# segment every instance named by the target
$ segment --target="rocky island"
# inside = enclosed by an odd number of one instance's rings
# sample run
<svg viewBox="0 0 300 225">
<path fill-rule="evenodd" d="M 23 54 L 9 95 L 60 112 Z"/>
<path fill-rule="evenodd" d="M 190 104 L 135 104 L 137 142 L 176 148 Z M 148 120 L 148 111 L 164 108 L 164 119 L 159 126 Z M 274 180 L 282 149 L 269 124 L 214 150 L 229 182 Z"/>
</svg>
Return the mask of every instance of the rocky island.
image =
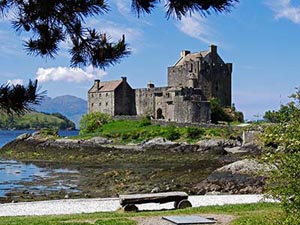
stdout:
<svg viewBox="0 0 300 225">
<path fill-rule="evenodd" d="M 61 175 L 55 174 L 47 179 L 35 180 L 36 184 L 46 184 L 63 179 L 77 191 L 59 190 L 45 193 L 41 190 L 30 191 L 26 190 L 20 191 L 12 191 L 1 201 L 6 202 L 14 200 L 19 201 L 49 199 L 89 197 L 108 197 L 131 193 L 143 193 L 165 191 L 185 191 L 191 194 L 218 194 L 227 193 L 234 194 L 263 193 L 265 178 L 258 174 L 258 169 L 263 167 L 252 160 L 244 159 L 259 153 L 259 147 L 248 142 L 243 144 L 241 139 L 204 139 L 194 143 L 178 142 L 170 141 L 165 138 L 156 138 L 145 140 L 139 143 L 115 144 L 111 139 L 99 136 L 85 139 L 55 138 L 51 136 L 46 136 L 39 131 L 32 134 L 24 134 L 4 146 L 0 151 L 0 158 L 14 159 L 24 162 L 33 162 L 41 167 L 60 168 L 65 168 L 78 171 L 78 173 Z"/>
</svg>

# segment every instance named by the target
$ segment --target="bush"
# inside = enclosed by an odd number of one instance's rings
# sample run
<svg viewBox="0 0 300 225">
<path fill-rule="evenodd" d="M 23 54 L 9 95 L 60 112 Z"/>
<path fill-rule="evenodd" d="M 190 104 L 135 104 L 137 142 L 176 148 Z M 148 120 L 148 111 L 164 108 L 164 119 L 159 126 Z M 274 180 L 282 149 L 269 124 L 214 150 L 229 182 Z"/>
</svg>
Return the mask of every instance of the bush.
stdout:
<svg viewBox="0 0 300 225">
<path fill-rule="evenodd" d="M 50 129 L 43 129 L 39 130 L 40 134 L 44 137 L 52 136 L 57 137 L 58 137 L 58 130 L 56 129 L 52 129 L 48 128 Z"/>
<path fill-rule="evenodd" d="M 187 138 L 196 139 L 201 137 L 205 132 L 206 131 L 202 128 L 189 127 L 187 128 L 186 129 L 186 136 Z"/>
<path fill-rule="evenodd" d="M 112 121 L 112 117 L 108 114 L 106 114 L 98 112 L 95 112 L 91 113 L 84 115 L 80 121 L 80 134 L 83 134 L 92 133 L 100 129 L 102 125 L 103 125 L 111 121 Z"/>
<path fill-rule="evenodd" d="M 270 172 L 267 186 L 268 194 L 275 198 L 280 200 L 283 207 L 287 215 L 285 220 L 281 224 L 300 224 L 300 190 L 299 186 L 300 180 L 300 116 L 300 110 L 293 110 L 293 113 L 289 115 L 290 117 L 289 121 L 287 122 L 271 126 L 265 129 L 265 132 L 262 138 L 265 144 L 272 147 L 264 148 L 263 161 L 275 165 L 277 169 Z M 300 97 L 299 96 L 297 108 L 299 109 L 300 105 L 299 104 Z"/>
<path fill-rule="evenodd" d="M 176 140 L 180 138 L 180 134 L 179 131 L 177 131 L 176 127 L 172 126 L 168 126 L 165 133 L 164 137 L 169 140 L 174 141 L 172 140 Z"/>
<path fill-rule="evenodd" d="M 140 127 L 145 127 L 151 125 L 151 121 L 150 118 L 146 117 L 145 117 L 140 121 L 139 126 Z"/>
</svg>

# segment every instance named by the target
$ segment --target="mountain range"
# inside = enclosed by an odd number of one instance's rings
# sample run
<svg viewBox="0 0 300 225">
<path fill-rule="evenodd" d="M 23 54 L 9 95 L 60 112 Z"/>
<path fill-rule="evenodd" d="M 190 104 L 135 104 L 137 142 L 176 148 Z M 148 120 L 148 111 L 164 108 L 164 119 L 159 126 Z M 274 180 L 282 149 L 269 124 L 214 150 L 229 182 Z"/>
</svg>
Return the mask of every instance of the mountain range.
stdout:
<svg viewBox="0 0 300 225">
<path fill-rule="evenodd" d="M 75 123 L 77 128 L 79 127 L 79 122 L 82 116 L 83 115 L 87 113 L 87 101 L 83 99 L 74 96 L 68 95 L 63 95 L 65 96 L 60 96 L 53 98 L 48 97 L 50 96 L 45 96 L 41 104 L 34 107 L 35 110 L 40 112 L 53 113 L 57 112 L 62 114 Z"/>
</svg>

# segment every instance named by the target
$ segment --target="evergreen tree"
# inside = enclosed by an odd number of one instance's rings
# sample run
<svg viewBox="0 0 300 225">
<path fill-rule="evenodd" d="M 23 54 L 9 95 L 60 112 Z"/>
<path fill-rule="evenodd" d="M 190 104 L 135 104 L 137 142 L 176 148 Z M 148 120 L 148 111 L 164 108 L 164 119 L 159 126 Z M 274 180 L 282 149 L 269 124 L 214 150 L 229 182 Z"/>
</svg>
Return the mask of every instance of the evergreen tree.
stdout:
<svg viewBox="0 0 300 225">
<path fill-rule="evenodd" d="M 30 79 L 29 82 L 27 86 L 16 84 L 18 85 L 4 84 L 0 86 L 0 113 L 5 114 L 12 115 L 13 113 L 18 114 L 22 114 L 26 112 L 30 111 L 33 104 L 38 104 L 42 99 L 45 93 L 46 92 L 41 92 L 39 93 L 37 92 L 38 84 L 36 79 L 33 83 Z"/>
</svg>

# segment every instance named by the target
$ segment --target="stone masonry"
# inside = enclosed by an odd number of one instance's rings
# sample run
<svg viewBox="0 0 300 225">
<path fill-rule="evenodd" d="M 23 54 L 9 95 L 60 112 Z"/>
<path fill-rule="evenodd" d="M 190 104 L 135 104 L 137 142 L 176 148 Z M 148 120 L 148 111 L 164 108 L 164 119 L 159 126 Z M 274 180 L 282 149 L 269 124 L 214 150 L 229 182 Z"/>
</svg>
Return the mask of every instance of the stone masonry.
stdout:
<svg viewBox="0 0 300 225">
<path fill-rule="evenodd" d="M 164 87 L 157 87 L 153 84 L 149 83 L 146 88 L 132 89 L 124 76 L 121 80 L 114 81 L 100 82 L 100 80 L 95 80 L 94 84 L 88 92 L 88 108 L 89 112 L 100 112 L 107 113 L 113 116 L 122 115 L 127 115 L 150 116 L 153 118 L 167 121 L 182 122 L 195 122 L 197 123 L 210 121 L 210 107 L 209 100 L 212 98 L 218 98 L 223 106 L 231 106 L 231 84 L 232 64 L 224 62 L 217 52 L 217 46 L 211 45 L 209 50 L 195 53 L 191 53 L 185 50 L 181 52 L 180 59 L 172 66 L 168 68 L 168 86 Z"/>
</svg>

